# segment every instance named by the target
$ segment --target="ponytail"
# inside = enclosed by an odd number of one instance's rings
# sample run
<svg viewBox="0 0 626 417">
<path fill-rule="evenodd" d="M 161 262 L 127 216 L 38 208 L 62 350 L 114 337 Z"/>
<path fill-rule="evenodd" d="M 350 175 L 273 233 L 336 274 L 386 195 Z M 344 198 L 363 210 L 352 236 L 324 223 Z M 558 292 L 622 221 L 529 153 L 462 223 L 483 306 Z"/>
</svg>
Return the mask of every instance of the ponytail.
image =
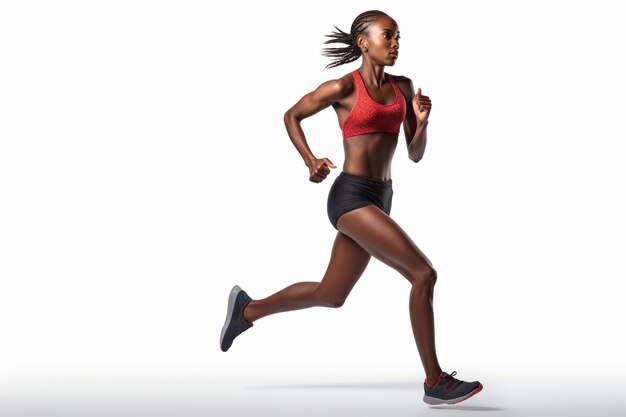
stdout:
<svg viewBox="0 0 626 417">
<path fill-rule="evenodd" d="M 348 45 L 343 47 L 325 48 L 322 49 L 322 55 L 328 57 L 335 58 L 332 62 L 325 67 L 325 69 L 339 66 L 356 60 L 362 55 L 361 51 L 357 44 L 356 40 L 359 35 L 368 33 L 367 29 L 372 22 L 376 20 L 379 16 L 389 16 L 385 13 L 378 10 L 372 10 L 361 13 L 355 20 L 352 25 L 350 33 L 346 33 L 333 24 L 336 30 L 326 35 L 329 39 L 323 42 L 324 44 L 341 43 Z"/>
</svg>

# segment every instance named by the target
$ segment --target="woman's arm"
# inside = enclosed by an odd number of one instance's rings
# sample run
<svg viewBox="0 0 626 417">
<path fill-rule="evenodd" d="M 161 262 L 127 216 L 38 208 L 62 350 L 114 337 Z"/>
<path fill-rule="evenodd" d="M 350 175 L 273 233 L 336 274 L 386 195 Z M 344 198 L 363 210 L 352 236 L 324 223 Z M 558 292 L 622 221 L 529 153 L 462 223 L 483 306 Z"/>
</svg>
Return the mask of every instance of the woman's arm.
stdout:
<svg viewBox="0 0 626 417">
<path fill-rule="evenodd" d="M 404 77 L 403 87 L 402 91 L 405 92 L 406 104 L 406 115 L 403 124 L 407 145 L 409 159 L 416 163 L 420 161 L 424 155 L 427 139 L 427 133 L 428 117 L 430 112 L 431 104 L 430 100 L 427 96 L 421 95 L 421 88 L 416 95 L 411 79 Z"/>
<path fill-rule="evenodd" d="M 327 158 L 317 159 L 311 150 L 308 145 L 300 122 L 304 119 L 313 115 L 325 108 L 329 107 L 349 93 L 349 84 L 342 79 L 327 81 L 323 83 L 313 91 L 305 95 L 293 106 L 284 114 L 284 120 L 288 135 L 293 144 L 303 159 L 306 166 L 309 167 L 312 181 L 315 179 L 323 180 L 330 171 L 325 165 L 328 165 L 336 168 Z M 328 162 L 319 162 L 324 160 Z"/>
</svg>

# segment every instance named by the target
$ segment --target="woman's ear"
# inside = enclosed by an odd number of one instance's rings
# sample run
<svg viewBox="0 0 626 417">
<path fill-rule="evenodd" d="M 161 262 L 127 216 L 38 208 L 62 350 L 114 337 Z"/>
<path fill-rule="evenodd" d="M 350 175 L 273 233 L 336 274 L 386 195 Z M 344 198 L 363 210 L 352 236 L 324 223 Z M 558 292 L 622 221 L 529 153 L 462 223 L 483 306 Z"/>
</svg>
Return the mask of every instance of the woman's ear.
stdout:
<svg viewBox="0 0 626 417">
<path fill-rule="evenodd" d="M 368 51 L 368 47 L 369 47 L 366 37 L 362 34 L 361 34 L 357 36 L 357 44 L 361 50 L 362 53 L 364 53 Z"/>
</svg>

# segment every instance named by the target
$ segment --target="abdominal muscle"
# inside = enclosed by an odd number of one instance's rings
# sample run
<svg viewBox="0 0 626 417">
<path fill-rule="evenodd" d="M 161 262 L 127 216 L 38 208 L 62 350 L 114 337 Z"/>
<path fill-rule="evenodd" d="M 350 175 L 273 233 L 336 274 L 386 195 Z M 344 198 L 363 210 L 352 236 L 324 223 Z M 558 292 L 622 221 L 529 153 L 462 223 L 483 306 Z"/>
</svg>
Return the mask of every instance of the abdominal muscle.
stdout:
<svg viewBox="0 0 626 417">
<path fill-rule="evenodd" d="M 343 167 L 343 171 L 350 174 L 363 176 L 385 181 L 391 178 L 391 164 L 398 140 L 398 133 L 384 132 L 377 132 L 349 137 L 343 140 L 345 155 Z"/>
</svg>

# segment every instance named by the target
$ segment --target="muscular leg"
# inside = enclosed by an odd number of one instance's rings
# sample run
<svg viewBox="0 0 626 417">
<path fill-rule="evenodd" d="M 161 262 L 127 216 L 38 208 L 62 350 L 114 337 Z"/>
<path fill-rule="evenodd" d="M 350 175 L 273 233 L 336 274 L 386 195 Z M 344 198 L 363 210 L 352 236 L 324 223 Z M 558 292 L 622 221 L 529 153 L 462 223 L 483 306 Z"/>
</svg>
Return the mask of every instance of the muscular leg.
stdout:
<svg viewBox="0 0 626 417">
<path fill-rule="evenodd" d="M 427 383 L 431 384 L 436 381 L 441 372 L 436 353 L 435 344 L 434 319 L 432 302 L 434 287 L 437 278 L 437 274 L 430 261 L 396 222 L 382 210 L 373 205 L 369 205 L 349 212 L 340 217 L 338 223 L 338 230 L 351 238 L 373 256 L 400 272 L 412 285 L 410 294 L 409 309 L 412 328 L 417 346 L 426 374 Z"/>
<path fill-rule="evenodd" d="M 340 307 L 345 301 L 348 295 L 360 277 L 371 259 L 371 255 L 345 234 L 338 232 L 333 245 L 330 261 L 324 276 L 321 282 L 301 282 L 293 284 L 264 299 L 250 301 L 244 310 L 244 318 L 251 322 L 268 315 L 280 312 L 307 308 L 315 306 L 334 307 Z"/>
</svg>

